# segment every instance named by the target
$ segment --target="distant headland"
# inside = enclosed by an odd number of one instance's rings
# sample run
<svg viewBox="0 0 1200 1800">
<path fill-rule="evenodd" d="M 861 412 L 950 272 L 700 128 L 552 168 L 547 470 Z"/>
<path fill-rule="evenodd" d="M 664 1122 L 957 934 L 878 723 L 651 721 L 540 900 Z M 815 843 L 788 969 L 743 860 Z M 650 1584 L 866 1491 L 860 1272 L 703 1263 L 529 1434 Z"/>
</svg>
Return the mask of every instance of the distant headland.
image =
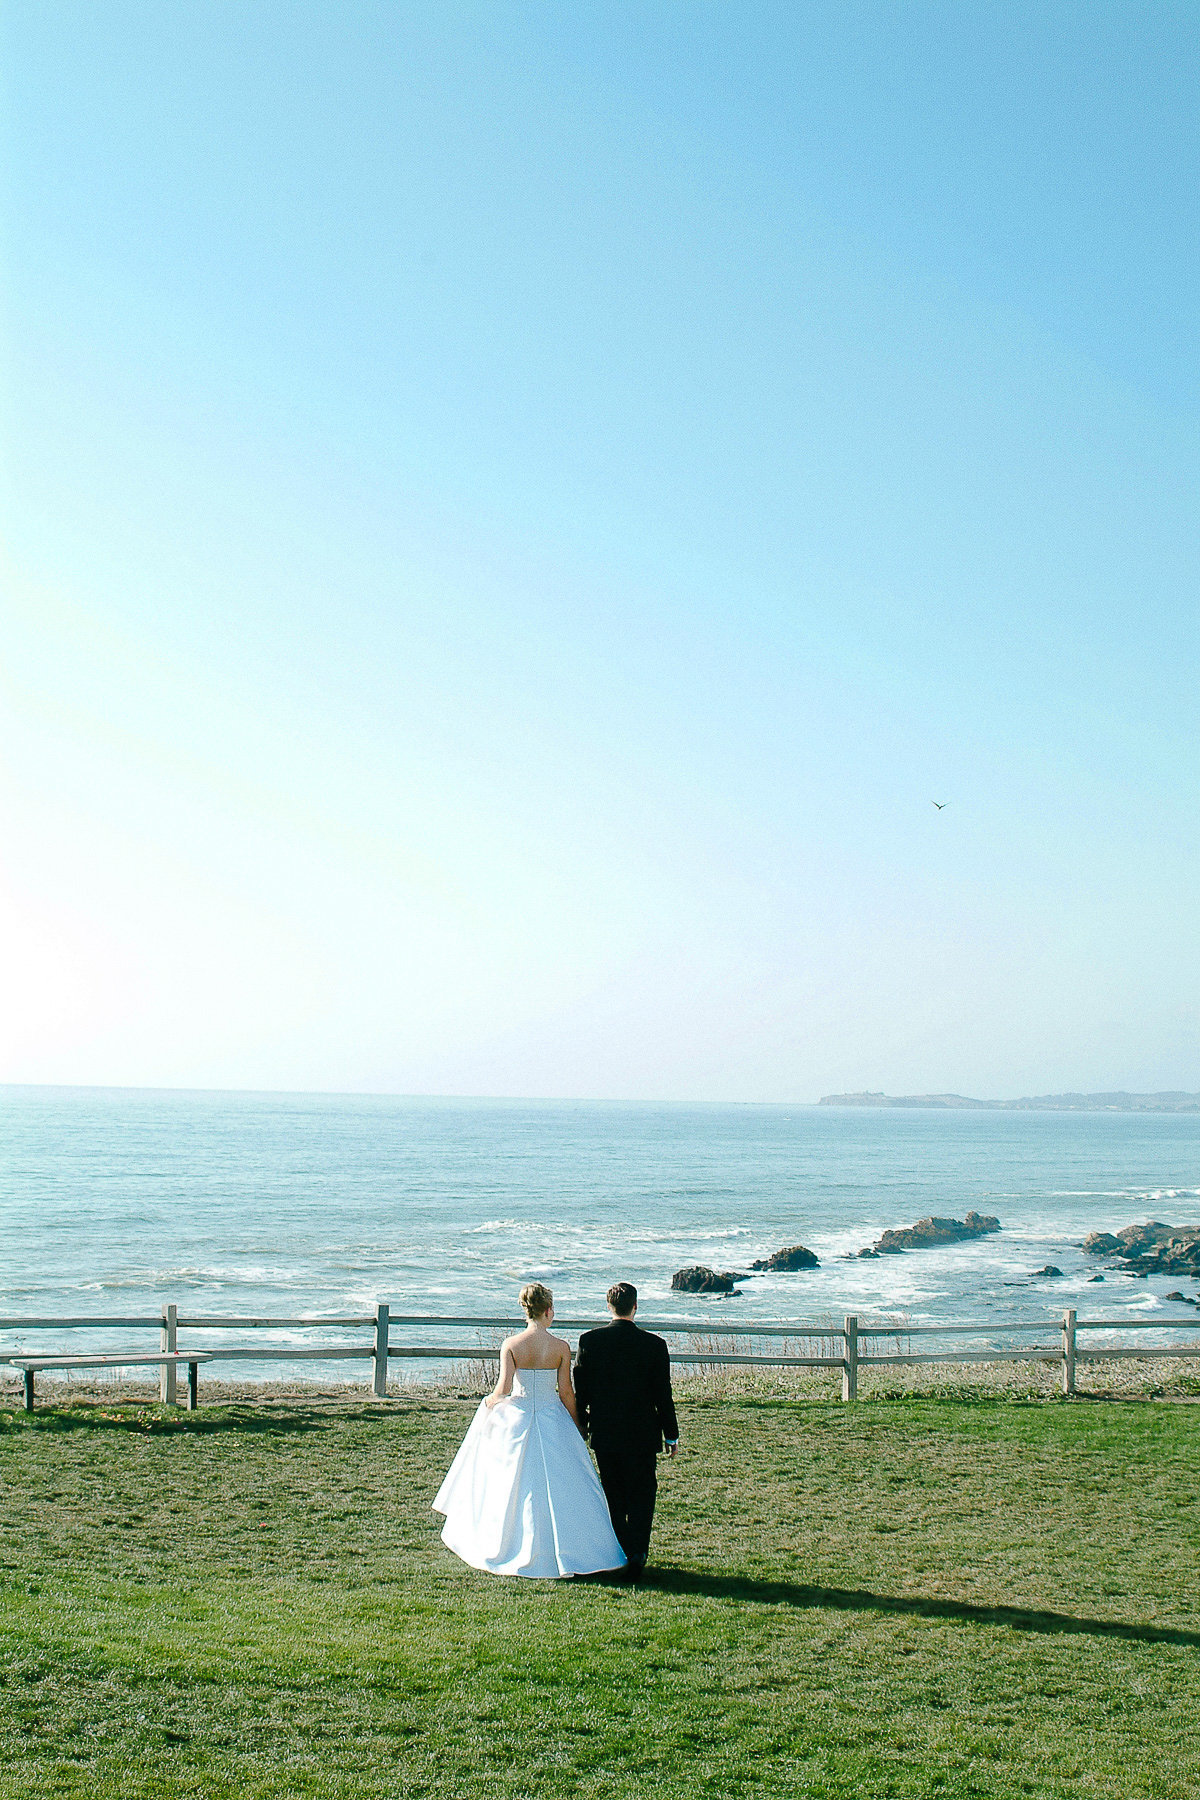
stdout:
<svg viewBox="0 0 1200 1800">
<path fill-rule="evenodd" d="M 1085 1094 L 1071 1092 L 997 1101 L 983 1100 L 956 1094 L 939 1094 L 892 1096 L 877 1091 L 822 1096 L 818 1104 L 830 1106 L 895 1107 L 953 1110 L 957 1109 L 1141 1112 L 1166 1113 L 1200 1112 L 1200 1094 L 1173 1091 L 1144 1094 L 1119 1092 Z"/>
</svg>

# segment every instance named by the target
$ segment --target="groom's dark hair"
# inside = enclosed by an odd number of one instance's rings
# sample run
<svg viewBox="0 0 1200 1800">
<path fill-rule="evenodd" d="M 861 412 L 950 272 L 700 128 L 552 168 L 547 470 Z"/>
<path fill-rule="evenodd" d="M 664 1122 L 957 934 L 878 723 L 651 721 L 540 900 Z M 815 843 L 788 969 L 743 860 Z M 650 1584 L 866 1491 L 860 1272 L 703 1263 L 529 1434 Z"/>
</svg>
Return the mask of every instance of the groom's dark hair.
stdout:
<svg viewBox="0 0 1200 1800">
<path fill-rule="evenodd" d="M 638 1299 L 636 1287 L 627 1282 L 621 1281 L 611 1286 L 606 1295 L 607 1305 L 620 1317 L 629 1317 L 636 1308 Z"/>
</svg>

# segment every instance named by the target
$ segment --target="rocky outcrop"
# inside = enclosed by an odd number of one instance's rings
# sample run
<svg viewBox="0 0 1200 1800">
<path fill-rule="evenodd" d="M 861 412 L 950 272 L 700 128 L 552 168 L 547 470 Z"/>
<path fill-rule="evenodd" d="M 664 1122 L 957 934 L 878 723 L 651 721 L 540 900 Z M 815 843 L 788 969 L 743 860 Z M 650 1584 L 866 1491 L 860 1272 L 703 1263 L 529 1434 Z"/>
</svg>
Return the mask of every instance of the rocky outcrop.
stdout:
<svg viewBox="0 0 1200 1800">
<path fill-rule="evenodd" d="M 796 1272 L 819 1267 L 819 1260 L 815 1253 L 801 1245 L 794 1245 L 780 1250 L 763 1259 L 755 1261 L 750 1265 L 753 1271 L 760 1272 Z"/>
<path fill-rule="evenodd" d="M 1127 1271 L 1140 1274 L 1180 1275 L 1200 1277 L 1200 1239 L 1175 1238 L 1141 1253 L 1124 1258 L 1121 1265 Z"/>
<path fill-rule="evenodd" d="M 907 1250 L 935 1247 L 974 1239 L 999 1231 L 1001 1227 L 998 1218 L 970 1211 L 964 1220 L 930 1217 L 922 1219 L 911 1227 L 885 1231 L 875 1243 L 874 1250 L 876 1254 L 897 1254 Z"/>
<path fill-rule="evenodd" d="M 1084 1240 L 1083 1249 L 1090 1254 L 1120 1257 L 1120 1268 L 1135 1275 L 1180 1275 L 1200 1277 L 1200 1225 L 1177 1227 L 1153 1220 L 1143 1224 L 1129 1226 L 1114 1234 L 1103 1232 L 1092 1233 Z"/>
<path fill-rule="evenodd" d="M 1034 1278 L 1061 1278 L 1063 1275 L 1063 1270 L 1057 1266 L 1048 1264 L 1038 1271 L 1033 1272 Z"/>
<path fill-rule="evenodd" d="M 675 1272 L 672 1277 L 671 1286 L 673 1290 L 686 1293 L 730 1296 L 734 1294 L 737 1280 L 742 1278 L 733 1272 L 718 1272 L 704 1265 L 692 1265 Z"/>
</svg>

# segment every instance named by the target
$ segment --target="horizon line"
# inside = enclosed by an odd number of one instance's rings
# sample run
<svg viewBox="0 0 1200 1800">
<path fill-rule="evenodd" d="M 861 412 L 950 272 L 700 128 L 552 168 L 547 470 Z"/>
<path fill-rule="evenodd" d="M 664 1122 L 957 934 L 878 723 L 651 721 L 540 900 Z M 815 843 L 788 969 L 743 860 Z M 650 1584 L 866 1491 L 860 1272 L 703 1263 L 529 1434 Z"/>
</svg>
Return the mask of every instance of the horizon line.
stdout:
<svg viewBox="0 0 1200 1800">
<path fill-rule="evenodd" d="M 0 1081 L 0 1092 L 15 1091 L 115 1093 L 306 1096 L 328 1098 L 376 1098 L 480 1103 L 618 1105 L 641 1106 L 818 1106 L 820 1100 L 659 1098 L 653 1099 L 624 1096 L 454 1093 L 412 1090 L 212 1086 L 185 1084 L 84 1083 Z"/>
<path fill-rule="evenodd" d="M 1143 1099 L 1172 1093 L 1200 1099 L 1188 1089 L 1068 1089 L 1004 1098 L 970 1096 L 946 1089 L 896 1096 L 869 1089 L 849 1090 L 812 1099 L 780 1099 L 644 1098 L 628 1096 L 456 1093 L 379 1089 L 357 1089 L 85 1082 L 38 1082 L 0 1081 L 0 1092 L 33 1092 L 186 1095 L 387 1099 L 472 1104 L 627 1106 L 634 1107 L 732 1107 L 817 1108 L 826 1100 L 848 1098 L 857 1103 L 846 1110 L 869 1110 L 868 1095 L 883 1102 L 878 1110 L 892 1110 L 888 1103 L 900 1098 L 956 1098 L 987 1107 L 1003 1107 L 1021 1099 L 1074 1096 L 1089 1098 L 1120 1094 Z"/>
</svg>

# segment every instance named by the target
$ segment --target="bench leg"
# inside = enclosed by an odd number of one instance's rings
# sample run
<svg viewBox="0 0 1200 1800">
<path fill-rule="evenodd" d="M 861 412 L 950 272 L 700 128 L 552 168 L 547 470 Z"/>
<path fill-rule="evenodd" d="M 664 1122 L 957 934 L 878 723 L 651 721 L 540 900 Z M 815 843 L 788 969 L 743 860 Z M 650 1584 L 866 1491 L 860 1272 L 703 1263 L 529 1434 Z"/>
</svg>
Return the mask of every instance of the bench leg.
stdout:
<svg viewBox="0 0 1200 1800">
<path fill-rule="evenodd" d="M 198 1408 L 198 1363 L 189 1361 L 188 1373 L 187 1409 L 192 1412 Z"/>
<path fill-rule="evenodd" d="M 34 1371 L 27 1368 L 24 1372 L 24 1410 L 28 1413 L 34 1412 Z"/>
</svg>

